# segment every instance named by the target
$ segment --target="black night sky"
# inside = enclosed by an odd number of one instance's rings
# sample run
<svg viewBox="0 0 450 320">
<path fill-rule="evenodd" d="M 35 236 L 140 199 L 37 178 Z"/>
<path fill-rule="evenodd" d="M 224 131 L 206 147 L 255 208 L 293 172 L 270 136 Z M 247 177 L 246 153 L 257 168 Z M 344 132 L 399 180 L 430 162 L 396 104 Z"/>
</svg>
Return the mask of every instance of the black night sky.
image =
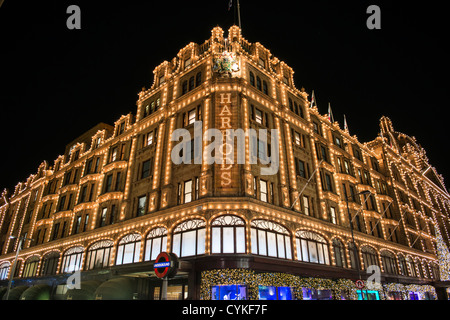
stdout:
<svg viewBox="0 0 450 320">
<path fill-rule="evenodd" d="M 47 160 L 51 166 L 57 156 L 63 153 L 66 144 L 101 121 L 112 124 L 122 115 L 136 111 L 137 94 L 143 86 L 149 87 L 153 80 L 153 69 L 165 60 L 171 60 L 188 42 L 202 43 L 209 38 L 211 29 L 219 24 L 226 32 L 234 22 L 233 10 L 228 12 L 228 0 L 166 1 L 34 1 L 4 0 L 0 10 L 0 100 L 1 120 L 0 193 L 5 186 L 13 191 L 16 184 L 35 172 L 42 161 Z M 382 115 L 390 116 L 396 130 L 415 137 L 425 149 L 432 165 L 446 178 L 450 180 L 450 170 L 447 166 L 448 131 L 447 76 L 448 66 L 446 13 L 440 2 L 382 1 L 334 1 L 240 0 L 243 36 L 251 42 L 259 42 L 294 69 L 297 88 L 303 87 L 310 93 L 314 89 L 321 114 L 327 113 L 327 104 L 331 102 L 334 118 L 342 124 L 345 113 L 351 134 L 356 134 L 362 143 L 377 137 L 379 120 Z M 81 30 L 70 30 L 66 28 L 67 6 L 75 4 L 81 8 Z M 381 7 L 381 30 L 368 30 L 366 8 L 373 3 Z"/>
</svg>

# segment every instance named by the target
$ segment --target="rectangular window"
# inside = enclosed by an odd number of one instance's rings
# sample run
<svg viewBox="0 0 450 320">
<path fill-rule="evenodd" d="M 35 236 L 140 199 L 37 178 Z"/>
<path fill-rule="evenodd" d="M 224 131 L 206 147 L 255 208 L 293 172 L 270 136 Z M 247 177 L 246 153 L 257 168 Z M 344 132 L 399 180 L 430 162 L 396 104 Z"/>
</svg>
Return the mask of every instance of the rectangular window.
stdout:
<svg viewBox="0 0 450 320">
<path fill-rule="evenodd" d="M 177 199 L 177 204 L 181 204 L 182 202 L 182 184 L 180 183 L 178 183 Z"/>
<path fill-rule="evenodd" d="M 94 187 L 95 184 L 93 182 L 90 186 L 90 190 L 88 198 L 88 202 L 89 202 L 91 201 L 93 197 Z"/>
<path fill-rule="evenodd" d="M 357 200 L 355 190 L 353 186 L 350 186 L 350 192 L 351 198 L 353 202 L 357 202 Z"/>
<path fill-rule="evenodd" d="M 325 178 L 327 191 L 333 191 L 331 178 L 330 174 L 325 174 Z"/>
<path fill-rule="evenodd" d="M 67 209 L 69 210 L 73 208 L 72 203 L 73 194 L 71 194 L 73 193 L 69 194 L 68 204 L 67 205 Z"/>
<path fill-rule="evenodd" d="M 111 190 L 112 185 L 112 181 L 113 175 L 111 174 L 106 177 L 105 189 L 105 193 L 110 192 Z"/>
<path fill-rule="evenodd" d="M 143 197 L 139 197 L 138 199 L 137 216 L 143 216 L 145 214 L 146 200 L 146 196 L 141 196 Z"/>
<path fill-rule="evenodd" d="M 257 109 L 255 109 L 255 121 L 260 124 L 263 124 L 263 116 L 262 111 L 261 111 Z"/>
<path fill-rule="evenodd" d="M 119 135 L 123 133 L 124 132 L 125 124 L 123 121 L 120 125 L 119 130 Z"/>
<path fill-rule="evenodd" d="M 260 200 L 266 202 L 268 202 L 268 194 L 267 185 L 267 181 L 261 180 L 260 181 Z"/>
<path fill-rule="evenodd" d="M 310 213 L 309 200 L 307 196 L 303 196 L 303 200 L 304 212 L 306 215 L 310 215 Z"/>
<path fill-rule="evenodd" d="M 344 159 L 344 163 L 345 173 L 347 174 L 351 174 L 350 170 L 350 166 L 348 160 Z"/>
<path fill-rule="evenodd" d="M 187 69 L 191 64 L 191 58 L 189 58 L 185 60 L 184 63 L 184 68 Z"/>
<path fill-rule="evenodd" d="M 199 197 L 199 179 L 197 176 L 195 179 L 195 199 L 198 199 Z"/>
<path fill-rule="evenodd" d="M 146 178 L 150 176 L 151 168 L 151 159 L 148 160 L 143 162 L 142 166 L 141 179 L 142 179 Z"/>
<path fill-rule="evenodd" d="M 319 131 L 319 125 L 315 122 L 313 122 L 313 129 L 315 133 L 320 134 Z"/>
<path fill-rule="evenodd" d="M 191 110 L 188 114 L 188 125 L 193 124 L 196 120 L 196 110 L 194 109 L 195 110 Z"/>
<path fill-rule="evenodd" d="M 80 230 L 81 220 L 81 215 L 77 216 L 74 229 L 74 234 L 78 234 Z"/>
<path fill-rule="evenodd" d="M 265 61 L 261 58 L 258 59 L 258 63 L 261 67 L 265 68 Z"/>
<path fill-rule="evenodd" d="M 357 169 L 360 182 L 362 185 L 364 183 L 361 171 L 359 168 Z"/>
<path fill-rule="evenodd" d="M 84 226 L 83 231 L 87 231 L 88 227 L 89 219 L 89 214 L 86 214 L 85 217 Z"/>
<path fill-rule="evenodd" d="M 114 224 L 115 221 L 116 211 L 117 208 L 116 205 L 112 205 L 111 210 L 109 221 L 109 224 Z"/>
<path fill-rule="evenodd" d="M 188 203 L 192 201 L 192 180 L 191 180 L 184 182 L 184 203 Z"/>
<path fill-rule="evenodd" d="M 147 134 L 147 136 L 146 145 L 148 146 L 152 144 L 153 143 L 154 133 L 153 131 Z"/>
<path fill-rule="evenodd" d="M 266 141 L 260 140 L 258 140 L 257 149 L 258 147 L 258 158 L 264 161 L 266 161 L 268 160 L 267 156 L 268 156 L 266 148 L 267 148 L 267 146 Z"/>
<path fill-rule="evenodd" d="M 81 190 L 79 202 L 80 203 L 84 202 L 85 200 L 87 189 L 87 185 L 84 185 Z"/>
<path fill-rule="evenodd" d="M 118 158 L 118 148 L 116 147 L 112 149 L 111 154 L 110 162 L 113 162 L 117 160 Z"/>
<path fill-rule="evenodd" d="M 300 133 L 296 132 L 294 132 L 294 141 L 297 146 L 301 146 L 301 137 Z"/>
<path fill-rule="evenodd" d="M 97 173 L 99 169 L 100 159 L 100 157 L 99 157 L 97 158 L 96 159 L 95 167 L 94 169 L 94 173 Z"/>
<path fill-rule="evenodd" d="M 125 160 L 125 154 L 126 148 L 126 144 L 122 144 L 120 148 L 120 160 Z"/>
<path fill-rule="evenodd" d="M 118 172 L 116 176 L 115 189 L 113 190 L 119 191 L 120 189 L 121 176 L 121 172 Z"/>
<path fill-rule="evenodd" d="M 368 172 L 366 171 L 364 171 L 364 177 L 366 186 L 367 185 L 371 185 L 370 177 Z"/>
<path fill-rule="evenodd" d="M 56 223 L 54 227 L 53 235 L 52 240 L 55 240 L 58 236 L 58 234 L 60 223 Z"/>
<path fill-rule="evenodd" d="M 340 137 L 335 136 L 335 143 L 338 147 L 342 148 L 342 144 L 341 139 Z"/>
<path fill-rule="evenodd" d="M 105 226 L 106 222 L 107 208 L 108 207 L 104 207 L 102 210 L 99 226 L 101 227 Z"/>
<path fill-rule="evenodd" d="M 321 145 L 320 147 L 321 155 L 321 159 L 327 162 L 328 162 L 328 159 L 326 150 L 325 146 Z"/>
<path fill-rule="evenodd" d="M 58 209 L 58 211 L 60 211 L 64 210 L 65 200 L 66 200 L 66 196 L 65 195 L 61 197 Z"/>
<path fill-rule="evenodd" d="M 308 177 L 306 175 L 305 164 L 302 160 L 296 159 L 298 160 L 297 163 L 297 175 L 299 175 L 304 178 Z"/>
<path fill-rule="evenodd" d="M 337 224 L 337 220 L 336 211 L 334 207 L 330 207 L 330 219 L 333 224 Z"/>
</svg>

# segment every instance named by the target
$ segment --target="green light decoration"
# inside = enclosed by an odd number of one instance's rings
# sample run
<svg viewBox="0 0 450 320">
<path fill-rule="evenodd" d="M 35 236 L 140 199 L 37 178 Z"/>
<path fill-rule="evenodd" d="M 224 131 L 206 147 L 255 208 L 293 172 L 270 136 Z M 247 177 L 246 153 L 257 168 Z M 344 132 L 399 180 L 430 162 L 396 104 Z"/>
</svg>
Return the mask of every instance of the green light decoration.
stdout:
<svg viewBox="0 0 450 320">
<path fill-rule="evenodd" d="M 437 253 L 440 275 L 440 280 L 443 281 L 449 281 L 450 279 L 450 253 L 448 248 L 446 244 L 445 243 L 439 228 L 435 220 L 433 223 L 435 230 L 437 245 Z"/>
</svg>

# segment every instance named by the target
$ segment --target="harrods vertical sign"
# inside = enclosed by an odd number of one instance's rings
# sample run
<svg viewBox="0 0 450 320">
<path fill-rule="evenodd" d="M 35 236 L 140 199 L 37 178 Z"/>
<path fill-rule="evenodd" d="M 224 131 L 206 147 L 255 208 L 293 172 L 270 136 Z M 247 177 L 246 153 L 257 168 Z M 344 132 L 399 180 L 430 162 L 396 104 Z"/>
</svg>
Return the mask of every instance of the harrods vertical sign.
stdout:
<svg viewBox="0 0 450 320">
<path fill-rule="evenodd" d="M 223 160 L 223 164 L 215 163 L 215 184 L 217 195 L 237 195 L 240 189 L 239 186 L 239 167 L 237 163 L 237 158 L 236 154 L 238 145 L 234 142 L 239 139 L 236 139 L 232 136 L 230 141 L 228 134 L 234 135 L 237 129 L 241 129 L 238 126 L 238 96 L 236 92 L 217 92 L 215 99 L 215 128 L 221 132 L 222 136 L 222 141 L 220 147 L 216 149 Z M 231 159 L 232 163 L 229 163 Z"/>
</svg>

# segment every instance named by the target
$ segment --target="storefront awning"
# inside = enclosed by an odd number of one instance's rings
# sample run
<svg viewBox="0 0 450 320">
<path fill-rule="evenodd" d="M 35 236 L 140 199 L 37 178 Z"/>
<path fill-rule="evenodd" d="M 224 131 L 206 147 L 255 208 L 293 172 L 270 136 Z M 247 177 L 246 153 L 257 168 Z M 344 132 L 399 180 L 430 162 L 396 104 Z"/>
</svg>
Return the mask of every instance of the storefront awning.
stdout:
<svg viewBox="0 0 450 320">
<path fill-rule="evenodd" d="M 1 287 L 0 290 L 0 301 L 6 293 L 7 289 L 7 287 Z"/>
<path fill-rule="evenodd" d="M 23 292 L 29 288 L 28 286 L 19 286 L 11 289 L 10 291 L 8 300 L 19 300 Z M 6 290 L 2 298 L 2 300 L 6 300 Z"/>
<path fill-rule="evenodd" d="M 102 282 L 97 280 L 91 280 L 89 281 L 82 281 L 80 284 L 80 289 L 70 289 L 67 291 L 65 295 L 67 300 L 94 300 L 95 298 L 95 293 L 96 289 L 100 286 Z"/>
<path fill-rule="evenodd" d="M 20 300 L 50 300 L 51 290 L 52 289 L 50 286 L 43 284 L 39 285 L 36 285 L 25 290 L 20 297 Z"/>
<path fill-rule="evenodd" d="M 132 300 L 134 292 L 135 284 L 135 280 L 131 278 L 115 278 L 107 281 L 103 283 L 99 286 L 95 292 L 95 300 Z"/>
</svg>

